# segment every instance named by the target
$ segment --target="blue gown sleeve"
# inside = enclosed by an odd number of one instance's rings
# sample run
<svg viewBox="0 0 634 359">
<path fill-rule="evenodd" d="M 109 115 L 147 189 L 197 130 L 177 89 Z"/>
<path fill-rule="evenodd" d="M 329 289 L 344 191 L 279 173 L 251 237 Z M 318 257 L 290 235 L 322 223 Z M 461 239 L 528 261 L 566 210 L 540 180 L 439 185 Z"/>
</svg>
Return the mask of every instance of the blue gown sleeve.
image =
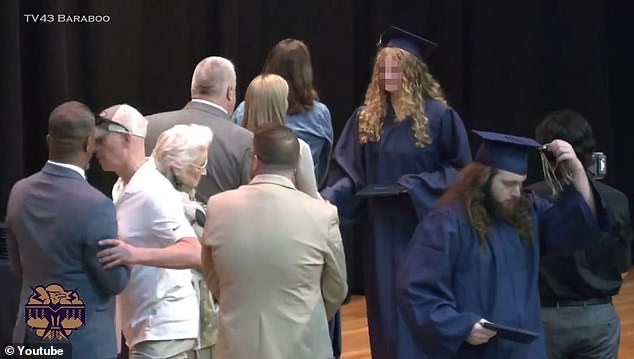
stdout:
<svg viewBox="0 0 634 359">
<path fill-rule="evenodd" d="M 459 171 L 472 161 L 471 151 L 466 130 L 462 120 L 457 112 L 448 106 L 442 114 L 440 132 L 432 141 L 437 141 L 439 150 L 441 168 L 432 172 L 425 172 L 414 174 L 405 174 L 396 182 L 406 188 L 414 204 L 419 221 L 423 219 L 430 209 L 434 207 L 437 199 L 455 180 Z"/>
<path fill-rule="evenodd" d="M 397 278 L 397 294 L 400 307 L 408 324 L 412 330 L 415 338 L 424 338 L 423 346 L 429 357 L 447 357 L 458 351 L 468 336 L 474 324 L 480 320 L 482 316 L 469 312 L 460 312 L 457 307 L 452 288 L 453 259 L 460 250 L 461 223 L 451 218 L 451 213 L 435 209 L 418 226 L 409 244 Z"/>
<path fill-rule="evenodd" d="M 553 204 L 535 195 L 533 199 L 534 206 L 538 214 L 540 247 L 542 254 L 567 254 L 594 241 L 598 241 L 611 227 L 606 210 L 601 197 L 591 181 L 591 187 L 593 192 L 596 210 L 596 216 L 592 212 L 580 193 L 572 186 L 568 186 L 559 196 Z"/>
<path fill-rule="evenodd" d="M 321 192 L 322 197 L 337 207 L 339 212 L 340 220 L 342 226 L 351 225 L 354 221 L 354 213 L 361 200 L 354 195 L 357 191 L 365 186 L 365 172 L 363 161 L 362 149 L 359 141 L 358 130 L 358 122 L 360 113 L 362 109 L 360 106 L 351 116 L 347 122 L 334 149 L 332 165 L 329 175 L 328 181 L 329 185 Z"/>
</svg>

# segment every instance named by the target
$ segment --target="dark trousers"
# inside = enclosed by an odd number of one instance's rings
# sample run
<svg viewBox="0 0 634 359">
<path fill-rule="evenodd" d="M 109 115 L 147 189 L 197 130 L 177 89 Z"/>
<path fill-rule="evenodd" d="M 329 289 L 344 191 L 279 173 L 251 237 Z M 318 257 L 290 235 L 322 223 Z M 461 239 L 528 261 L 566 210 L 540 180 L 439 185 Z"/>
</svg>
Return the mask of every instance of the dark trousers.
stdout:
<svg viewBox="0 0 634 359">
<path fill-rule="evenodd" d="M 541 315 L 543 320 L 547 350 L 550 359 L 617 359 L 620 340 L 620 320 L 612 304 L 607 304 L 567 307 L 550 307 L 541 309 Z"/>
</svg>

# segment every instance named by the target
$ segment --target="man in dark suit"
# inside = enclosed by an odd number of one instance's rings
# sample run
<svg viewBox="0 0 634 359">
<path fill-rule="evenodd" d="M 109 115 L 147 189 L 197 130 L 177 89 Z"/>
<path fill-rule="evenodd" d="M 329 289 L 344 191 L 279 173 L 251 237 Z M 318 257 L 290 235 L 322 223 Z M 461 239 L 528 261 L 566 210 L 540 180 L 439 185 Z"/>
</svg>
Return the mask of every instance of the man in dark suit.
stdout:
<svg viewBox="0 0 634 359">
<path fill-rule="evenodd" d="M 12 267 L 22 279 L 20 306 L 14 331 L 13 342 L 41 343 L 42 332 L 34 332 L 25 321 L 25 304 L 41 301 L 45 304 L 56 304 L 54 297 L 66 297 L 59 304 L 75 304 L 83 302 L 85 313 L 80 326 L 67 338 L 72 344 L 74 358 L 115 358 L 117 354 L 114 323 L 115 296 L 125 288 L 130 274 L 129 268 L 123 265 L 106 271 L 95 254 L 102 248 L 97 243 L 101 239 L 117 238 L 117 226 L 113 202 L 88 184 L 84 173 L 95 148 L 95 118 L 91 111 L 81 103 L 73 101 L 61 104 L 53 110 L 49 118 L 49 128 L 47 137 L 49 159 L 41 171 L 16 183 L 10 193 L 7 210 L 8 248 Z M 67 292 L 60 292 L 60 286 Z M 33 292 L 40 286 L 38 293 Z"/>
<path fill-rule="evenodd" d="M 208 152 L 207 175 L 202 178 L 197 188 L 197 198 L 205 204 L 210 196 L 249 183 L 251 160 L 249 151 L 253 138 L 251 132 L 229 121 L 230 116 L 234 109 L 236 101 L 236 76 L 234 65 L 227 59 L 220 57 L 208 57 L 199 62 L 194 71 L 191 86 L 191 101 L 181 110 L 155 114 L 147 117 L 148 123 L 146 142 L 146 154 L 150 154 L 154 147 L 158 137 L 161 133 L 177 124 L 188 124 L 192 123 L 209 127 L 215 136 Z"/>
<path fill-rule="evenodd" d="M 613 226 L 601 241 L 568 255 L 555 255 L 544 257 L 541 262 L 539 281 L 542 317 L 548 354 L 550 359 L 577 358 L 617 358 L 620 338 L 620 320 L 612 304 L 612 296 L 617 294 L 622 284 L 622 278 L 628 270 L 631 263 L 630 249 L 632 237 L 629 208 L 627 197 L 617 189 L 597 181 L 593 181 L 594 186 L 604 201 L 606 210 Z M 582 161 L 591 177 L 599 177 L 594 164 L 593 154 L 595 142 L 590 124 L 579 114 L 569 110 L 551 112 L 536 128 L 536 139 L 541 143 L 547 143 L 555 139 L 563 139 L 572 145 L 578 158 Z M 555 195 L 544 181 L 528 187 L 543 197 L 551 199 Z"/>
</svg>

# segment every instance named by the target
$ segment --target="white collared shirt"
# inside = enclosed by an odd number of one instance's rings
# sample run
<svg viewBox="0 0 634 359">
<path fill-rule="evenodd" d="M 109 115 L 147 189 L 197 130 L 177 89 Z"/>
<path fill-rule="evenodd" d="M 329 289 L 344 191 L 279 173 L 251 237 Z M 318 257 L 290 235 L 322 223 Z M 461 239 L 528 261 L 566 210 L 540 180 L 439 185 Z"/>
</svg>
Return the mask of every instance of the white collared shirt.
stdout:
<svg viewBox="0 0 634 359">
<path fill-rule="evenodd" d="M 197 102 L 205 104 L 216 108 L 221 110 L 226 114 L 228 115 L 229 113 L 223 108 L 219 105 L 215 103 L 206 100 L 200 99 L 194 99 L 190 100 L 193 102 Z"/>
<path fill-rule="evenodd" d="M 190 339 L 197 338 L 199 322 L 198 302 L 194 288 L 191 282 L 192 277 L 189 269 L 179 270 L 140 265 L 133 265 L 131 269 L 130 279 L 126 288 L 117 297 L 117 314 L 119 327 L 123 332 L 128 346 L 132 347 L 141 342 L 151 340 L 163 340 Z M 134 174 L 128 183 L 124 184 L 120 177 L 113 189 L 113 198 L 115 203 L 118 226 L 118 238 L 137 247 L 155 248 L 166 247 L 185 237 L 197 237 L 190 224 L 184 216 L 180 195 L 163 175 L 157 171 L 153 159 L 149 158 Z"/>
<path fill-rule="evenodd" d="M 85 179 L 86 179 L 85 172 L 83 169 L 75 165 L 70 164 L 66 163 L 61 163 L 48 160 L 47 162 L 52 164 L 70 169 L 78 173 Z"/>
</svg>

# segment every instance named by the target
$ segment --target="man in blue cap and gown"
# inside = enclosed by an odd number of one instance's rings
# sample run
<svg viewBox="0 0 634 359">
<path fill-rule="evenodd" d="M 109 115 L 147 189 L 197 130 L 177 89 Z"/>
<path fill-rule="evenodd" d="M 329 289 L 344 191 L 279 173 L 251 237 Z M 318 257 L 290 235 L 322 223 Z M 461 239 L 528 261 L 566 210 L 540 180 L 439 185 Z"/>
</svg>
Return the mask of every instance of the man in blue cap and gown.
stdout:
<svg viewBox="0 0 634 359">
<path fill-rule="evenodd" d="M 531 139 L 489 132 L 474 131 L 484 139 L 473 162 L 460 172 L 458 179 L 440 199 L 437 206 L 418 226 L 411 240 L 397 280 L 399 303 L 423 353 L 430 358 L 478 358 L 547 359 L 539 310 L 538 276 L 540 255 L 567 252 L 591 242 L 608 230 L 607 218 L 600 198 L 588 179 L 584 167 L 577 158 L 572 147 L 566 141 L 556 140 L 543 146 Z M 571 182 L 553 204 L 522 190 L 527 168 L 527 152 L 530 148 L 543 150 L 544 169 L 562 166 Z M 490 323 L 510 327 L 514 330 L 492 330 Z"/>
</svg>

